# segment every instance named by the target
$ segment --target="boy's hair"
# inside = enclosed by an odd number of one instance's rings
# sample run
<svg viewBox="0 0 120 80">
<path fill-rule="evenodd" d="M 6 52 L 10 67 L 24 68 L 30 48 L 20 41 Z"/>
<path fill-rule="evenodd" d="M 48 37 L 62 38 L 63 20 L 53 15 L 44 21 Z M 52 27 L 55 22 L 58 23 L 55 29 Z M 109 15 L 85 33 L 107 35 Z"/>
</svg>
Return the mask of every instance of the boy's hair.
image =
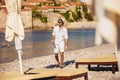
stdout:
<svg viewBox="0 0 120 80">
<path fill-rule="evenodd" d="M 63 26 L 64 24 L 63 18 L 62 20 L 61 18 L 57 20 L 59 21 L 57 22 L 61 21 Z"/>
</svg>

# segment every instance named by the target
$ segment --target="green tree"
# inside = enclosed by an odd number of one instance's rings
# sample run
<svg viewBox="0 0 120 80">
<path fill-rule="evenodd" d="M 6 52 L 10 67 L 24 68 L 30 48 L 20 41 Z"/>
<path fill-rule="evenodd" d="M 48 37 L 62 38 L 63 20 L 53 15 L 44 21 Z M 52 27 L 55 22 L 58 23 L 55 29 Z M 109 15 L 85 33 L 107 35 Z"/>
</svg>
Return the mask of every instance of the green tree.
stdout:
<svg viewBox="0 0 120 80">
<path fill-rule="evenodd" d="M 84 16 L 88 21 L 92 21 L 93 19 L 93 15 L 92 17 L 91 13 L 89 13 L 86 5 L 85 4 L 82 6 L 83 10 Z"/>
<path fill-rule="evenodd" d="M 79 18 L 78 15 L 73 12 L 72 11 L 72 16 L 76 22 L 77 20 L 78 22 Z"/>
<path fill-rule="evenodd" d="M 88 21 L 92 21 L 93 19 L 93 18 L 90 13 L 85 13 L 85 17 Z"/>
<path fill-rule="evenodd" d="M 35 18 L 42 20 L 40 21 L 45 23 L 48 22 L 47 17 L 43 15 L 42 14 L 41 12 L 36 10 L 32 10 L 32 17 Z"/>
<path fill-rule="evenodd" d="M 41 19 L 42 16 L 40 12 L 36 10 L 32 10 L 32 17 L 35 18 Z"/>
<path fill-rule="evenodd" d="M 68 21 L 70 14 L 69 16 L 69 11 L 66 11 L 66 13 L 61 13 L 62 17 L 63 15 L 67 21 Z"/>
<path fill-rule="evenodd" d="M 82 4 L 83 12 L 87 12 L 88 10 L 86 5 L 84 3 L 83 6 Z"/>
<path fill-rule="evenodd" d="M 75 13 L 73 14 L 73 18 L 76 13 L 76 15 L 74 19 L 77 21 L 81 19 L 82 19 L 82 15 L 80 11 L 81 11 L 80 8 L 81 10 L 80 6 L 76 6 L 75 9 Z"/>
<path fill-rule="evenodd" d="M 24 6 L 22 6 L 21 9 L 24 9 Z"/>
<path fill-rule="evenodd" d="M 47 23 L 48 22 L 47 17 L 43 16 L 45 17 L 41 17 L 41 21 L 45 23 Z"/>
<path fill-rule="evenodd" d="M 36 5 L 40 7 L 44 4 L 40 3 L 38 4 Z"/>
</svg>

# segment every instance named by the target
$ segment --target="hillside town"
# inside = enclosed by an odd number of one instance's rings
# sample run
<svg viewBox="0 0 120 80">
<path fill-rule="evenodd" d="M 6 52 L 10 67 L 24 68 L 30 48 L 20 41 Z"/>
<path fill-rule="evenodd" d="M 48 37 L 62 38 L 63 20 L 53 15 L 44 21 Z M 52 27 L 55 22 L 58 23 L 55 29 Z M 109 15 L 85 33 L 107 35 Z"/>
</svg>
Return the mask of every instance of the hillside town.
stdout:
<svg viewBox="0 0 120 80">
<path fill-rule="evenodd" d="M 120 22 L 119 24 L 120 18 L 120 0 L 0 0 L 0 80 L 120 80 Z"/>
<path fill-rule="evenodd" d="M 22 0 L 21 4 L 22 4 L 21 8 L 21 12 L 20 12 L 22 19 L 25 31 L 26 30 L 49 30 L 53 29 L 54 26 L 57 25 L 57 20 L 58 18 L 62 18 L 65 22 L 65 26 L 68 28 L 73 28 L 71 29 L 78 28 L 94 28 L 96 25 L 96 23 L 93 16 L 92 12 L 92 7 L 87 4 L 84 3 L 76 0 L 69 0 L 71 1 L 65 0 Z M 4 0 L 0 0 L 0 31 L 4 31 L 5 30 L 7 15 L 8 14 L 7 11 L 6 7 L 5 2 Z"/>
</svg>

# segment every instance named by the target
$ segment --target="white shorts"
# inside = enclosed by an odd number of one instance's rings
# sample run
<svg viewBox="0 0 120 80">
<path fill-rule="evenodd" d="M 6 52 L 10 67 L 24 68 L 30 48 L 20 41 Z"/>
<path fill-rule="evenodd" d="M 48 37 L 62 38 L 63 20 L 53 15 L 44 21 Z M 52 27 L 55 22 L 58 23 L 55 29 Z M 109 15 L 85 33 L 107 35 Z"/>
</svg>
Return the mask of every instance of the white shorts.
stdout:
<svg viewBox="0 0 120 80">
<path fill-rule="evenodd" d="M 54 51 L 54 53 L 64 52 L 64 44 L 55 44 Z"/>
</svg>

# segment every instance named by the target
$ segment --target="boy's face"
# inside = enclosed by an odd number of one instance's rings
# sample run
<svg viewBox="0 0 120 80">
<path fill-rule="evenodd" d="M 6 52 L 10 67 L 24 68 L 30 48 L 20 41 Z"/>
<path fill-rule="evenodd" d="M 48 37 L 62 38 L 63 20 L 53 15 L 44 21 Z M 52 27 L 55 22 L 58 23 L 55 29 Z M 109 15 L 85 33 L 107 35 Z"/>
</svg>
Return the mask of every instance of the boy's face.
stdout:
<svg viewBox="0 0 120 80">
<path fill-rule="evenodd" d="M 58 21 L 59 26 L 62 26 L 63 24 L 61 20 Z"/>
</svg>

